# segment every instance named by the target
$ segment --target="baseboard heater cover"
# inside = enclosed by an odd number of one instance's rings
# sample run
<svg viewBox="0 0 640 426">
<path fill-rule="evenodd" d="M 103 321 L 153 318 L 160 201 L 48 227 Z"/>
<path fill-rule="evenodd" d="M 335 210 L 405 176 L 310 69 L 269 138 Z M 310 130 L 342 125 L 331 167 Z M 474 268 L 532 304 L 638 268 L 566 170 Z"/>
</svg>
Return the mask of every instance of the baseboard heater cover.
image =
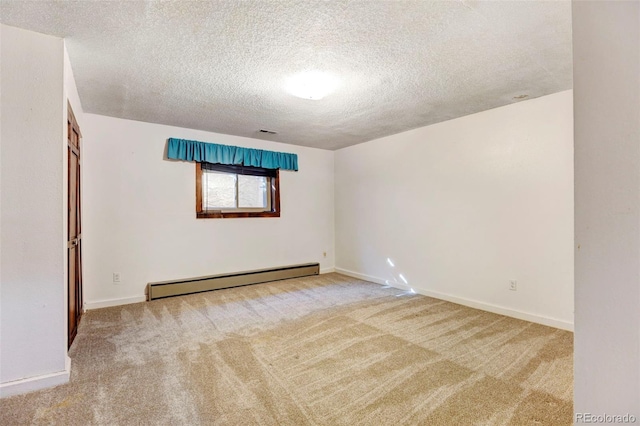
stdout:
<svg viewBox="0 0 640 426">
<path fill-rule="evenodd" d="M 304 264 L 257 270 L 184 279 L 168 281 L 148 283 L 148 300 L 152 300 L 169 297 L 196 293 L 220 289 L 254 284 L 300 277 L 315 275 L 319 275 L 319 263 Z"/>
</svg>

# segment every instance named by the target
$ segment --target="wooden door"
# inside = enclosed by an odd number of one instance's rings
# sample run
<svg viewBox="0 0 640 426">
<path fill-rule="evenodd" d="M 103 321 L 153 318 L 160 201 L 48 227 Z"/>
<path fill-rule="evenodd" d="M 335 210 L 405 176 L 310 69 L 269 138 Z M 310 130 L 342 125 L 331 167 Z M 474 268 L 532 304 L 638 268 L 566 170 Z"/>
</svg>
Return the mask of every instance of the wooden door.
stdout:
<svg viewBox="0 0 640 426">
<path fill-rule="evenodd" d="M 81 135 L 79 127 L 69 103 L 68 105 L 68 243 L 67 247 L 68 251 L 68 348 L 72 344 L 75 337 L 82 312 L 82 268 L 81 255 L 82 251 L 80 181 L 80 141 Z"/>
</svg>

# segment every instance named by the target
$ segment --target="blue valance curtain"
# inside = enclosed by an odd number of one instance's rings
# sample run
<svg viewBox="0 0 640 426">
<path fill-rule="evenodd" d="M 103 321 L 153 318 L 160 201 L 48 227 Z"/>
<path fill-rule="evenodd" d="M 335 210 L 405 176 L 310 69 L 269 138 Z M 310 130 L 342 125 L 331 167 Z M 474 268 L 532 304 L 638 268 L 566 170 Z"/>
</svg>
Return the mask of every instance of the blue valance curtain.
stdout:
<svg viewBox="0 0 640 426">
<path fill-rule="evenodd" d="M 285 153 L 210 143 L 180 139 L 170 138 L 168 141 L 168 158 L 189 161 L 231 165 L 240 165 L 257 167 L 271 169 L 298 170 L 297 158 L 297 154 Z"/>
</svg>

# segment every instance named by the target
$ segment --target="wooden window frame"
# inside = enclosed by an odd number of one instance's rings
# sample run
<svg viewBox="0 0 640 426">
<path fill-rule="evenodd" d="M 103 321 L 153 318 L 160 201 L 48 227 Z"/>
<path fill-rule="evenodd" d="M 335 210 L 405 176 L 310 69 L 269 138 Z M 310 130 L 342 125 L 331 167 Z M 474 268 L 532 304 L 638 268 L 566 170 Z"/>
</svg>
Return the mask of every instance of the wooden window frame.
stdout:
<svg viewBox="0 0 640 426">
<path fill-rule="evenodd" d="M 275 176 L 269 180 L 272 181 L 270 197 L 271 197 L 271 211 L 249 212 L 235 212 L 213 211 L 207 211 L 203 209 L 202 179 L 203 171 L 201 162 L 196 162 L 196 218 L 220 219 L 221 218 L 248 218 L 271 217 L 280 217 L 280 199 L 279 176 L 279 170 L 275 170 Z"/>
</svg>

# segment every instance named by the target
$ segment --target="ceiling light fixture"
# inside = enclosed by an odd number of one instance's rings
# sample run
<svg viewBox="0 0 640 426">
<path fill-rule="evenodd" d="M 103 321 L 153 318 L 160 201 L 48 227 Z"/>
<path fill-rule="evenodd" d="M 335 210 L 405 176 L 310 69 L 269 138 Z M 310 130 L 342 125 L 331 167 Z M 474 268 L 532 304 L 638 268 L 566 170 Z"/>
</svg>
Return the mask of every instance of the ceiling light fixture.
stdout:
<svg viewBox="0 0 640 426">
<path fill-rule="evenodd" d="M 339 80 L 331 74 L 320 71 L 306 71 L 294 75 L 288 78 L 285 84 L 286 90 L 293 95 L 305 99 L 318 100 L 323 98 L 333 92 L 339 85 Z"/>
</svg>

